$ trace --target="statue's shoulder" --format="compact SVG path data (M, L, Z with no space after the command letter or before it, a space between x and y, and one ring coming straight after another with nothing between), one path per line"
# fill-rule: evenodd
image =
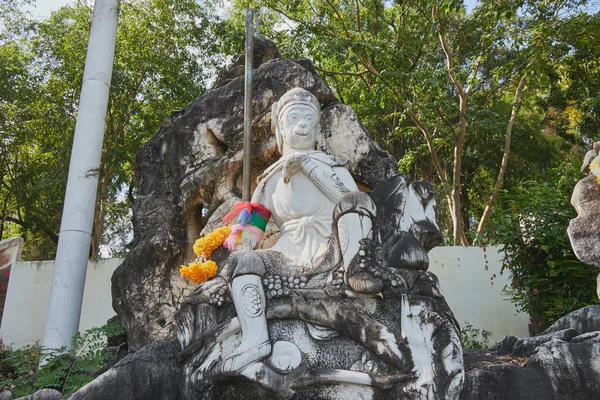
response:
M308 154L312 159L328 165L332 167L336 167L345 166L348 162L348 160L342 157L328 154L324 152L320 151L315 151Z

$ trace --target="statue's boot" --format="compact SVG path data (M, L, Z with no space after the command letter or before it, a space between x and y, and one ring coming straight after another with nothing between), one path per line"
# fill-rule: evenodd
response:
M269 337L265 313L266 301L260 276L252 274L248 274L235 277L231 284L231 294L242 332L242 341L232 354L224 356L227 357L214 367L215 374L236 374L247 366L265 358L271 353L271 344Z

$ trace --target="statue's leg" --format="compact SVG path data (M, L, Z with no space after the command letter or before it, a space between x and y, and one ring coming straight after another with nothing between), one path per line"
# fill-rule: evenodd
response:
M223 349L224 353L223 360L215 366L215 373L233 374L240 371L250 364L265 358L270 354L271 349L265 313L266 305L265 293L262 286L261 277L264 273L265 269L262 259L254 252L246 252L235 256L229 267L232 300L239 320L242 334L242 342L234 349Z

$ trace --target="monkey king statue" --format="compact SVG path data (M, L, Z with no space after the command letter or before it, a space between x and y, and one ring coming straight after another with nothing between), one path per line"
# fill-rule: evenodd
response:
M282 157L262 173L250 203L239 203L223 221L233 224L224 245L233 252L222 264L217 276L198 286L183 305L175 319L182 350L179 357L185 364L188 398L249 398L264 396L271 398L336 398L344 393L360 394L362 398L411 399L458 398L464 377L458 326L440 291L437 278L429 272L427 252L442 240L435 221L435 201L432 185L421 181L412 184L408 175L398 175L376 187L370 195L360 192L342 159L315 150L319 133L320 105L315 96L302 88L294 88L283 95L272 107L271 122ZM270 249L257 249L270 217L281 235Z

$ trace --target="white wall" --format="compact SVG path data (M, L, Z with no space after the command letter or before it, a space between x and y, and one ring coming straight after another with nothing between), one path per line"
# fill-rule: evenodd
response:
M529 315L517 311L517 307L509 300L509 296L503 293L503 289L507 284L510 288L509 272L501 273L502 261L502 254L499 246L481 247L471 247L450 246L434 248L429 254L430 260L429 270L438 276L443 293L461 327L467 322L475 328L489 332L489 345L501 340L509 334L521 337L529 337L528 325Z
M438 276L444 296L462 327L466 321L474 327L489 332L489 344L501 340L508 334L524 337L528 336L528 315L518 312L514 304L501 291L509 282L508 273L500 274L501 264L501 255L498 247L437 247L430 252L430 270ZM0 337L5 343L18 347L42 340L53 269L53 260L42 262L18 262L12 267L3 320L0 329ZM88 264L80 331L105 324L107 320L115 314L111 304L110 279L114 270L123 261L118 259L110 259Z
M0 327L0 337L5 345L19 347L41 341L43 337L54 266L54 261L43 261L39 262L17 262L12 264L3 318ZM119 259L109 259L96 262L89 262L87 272L81 318L79 327L80 331L104 325L109 318L115 315L112 307L110 279L115 269L123 261Z

